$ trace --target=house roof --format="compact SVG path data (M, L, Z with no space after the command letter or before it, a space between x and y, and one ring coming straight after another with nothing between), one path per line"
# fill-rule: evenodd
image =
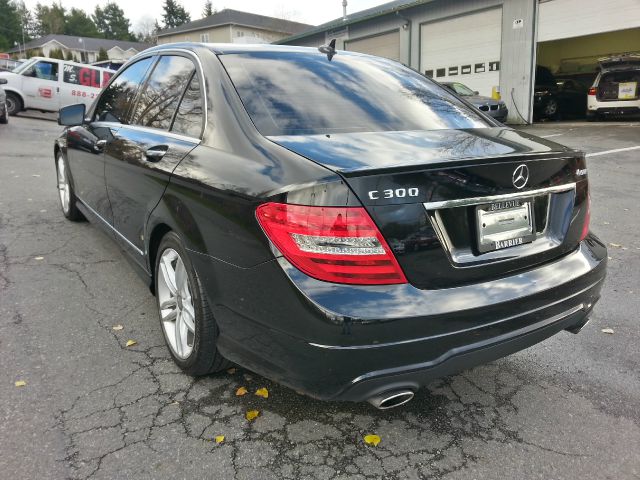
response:
M50 34L43 37L28 42L23 46L13 48L8 52L15 52L25 49L32 49L39 48L51 41L55 41L72 50L99 51L101 47L107 50L117 46L125 50L132 48L138 51L144 50L152 45L144 43L136 42L96 38L62 35L54 34Z
M380 16L396 12L413 7L432 2L433 0L397 0L386 3L367 9L350 14L345 17L340 17L302 32L283 39L275 43L285 43L319 33L344 27L348 25L357 23L371 19Z
M232 24L236 25L240 25L292 35L297 34L310 29L313 25L296 22L230 9L224 9L210 16L184 24L178 27L165 29L158 32L159 37L185 32Z

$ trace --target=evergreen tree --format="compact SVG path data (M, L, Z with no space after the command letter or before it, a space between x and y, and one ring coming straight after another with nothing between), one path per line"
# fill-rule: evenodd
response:
M60 48L56 48L49 51L49 58L56 59L64 60L64 55L61 49Z
M212 7L212 3L211 0L207 0L205 3L204 8L202 14L203 18L205 18L214 14L218 11Z
M106 50L102 47L99 50L97 58L97 61L102 61L109 60L108 54Z
M134 40L135 36L130 31L130 21L126 18L122 9L116 4L112 2L108 2L103 8L96 6L93 17L92 17L98 31L104 38L122 40Z
M38 3L36 6L35 20L36 26L36 35L39 37L51 34L63 34L65 27L65 20L66 12L61 3L53 3L49 6Z
M4 51L14 47L15 43L22 44L22 36L21 19L15 4L14 4L8 0L0 0L0 51Z
M24 30L24 41L26 42L34 38L35 34L36 26L34 18L30 10L26 6L24 1L20 1L14 3L21 21L22 27Z
M71 8L70 12L66 16L65 21L64 34L83 37L100 37L100 33L99 33L95 23L93 21L83 10L75 8Z
M165 0L163 7L164 12L163 16L164 28L174 28L190 21L190 16L183 6L175 0Z
M66 54L64 59L68 61L73 61L74 59L73 53L69 50L67 50Z

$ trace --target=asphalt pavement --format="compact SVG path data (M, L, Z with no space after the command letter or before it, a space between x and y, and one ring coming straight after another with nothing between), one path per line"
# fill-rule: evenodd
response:
M170 360L157 319L155 301L112 240L95 225L66 222L58 207L52 145L61 127L42 119L12 117L9 125L0 125L0 478L12 479L114 478L327 479L349 478L538 479L640 479L640 345L638 341L640 309L640 148L640 124L620 122L608 124L551 123L525 128L530 132L593 153L615 151L589 157L589 176L592 188L592 228L609 246L609 275L591 322L578 336L564 332L518 354L433 383L406 406L381 412L366 404L317 402L241 368L195 380L182 374ZM365 444L363 436L376 433L382 441L376 446ZM255 390L266 386L269 398L256 397ZM249 409L260 413L251 423L244 416ZM235 396L240 386L246 387L248 395Z

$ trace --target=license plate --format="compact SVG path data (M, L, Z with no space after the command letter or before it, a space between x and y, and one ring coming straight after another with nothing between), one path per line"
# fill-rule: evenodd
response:
M532 200L520 200L503 201L482 205L476 207L476 214L478 237L478 250L482 253L512 247L531 242L535 239L535 225L533 215Z

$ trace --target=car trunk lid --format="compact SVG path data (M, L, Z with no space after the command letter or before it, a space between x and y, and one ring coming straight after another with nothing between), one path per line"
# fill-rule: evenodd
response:
M488 129L271 137L272 141L341 174L374 220L394 252L410 283L419 288L445 288L496 278L550 261L575 249L579 243L587 205L586 168L582 154L552 142L506 128ZM510 227L502 231L501 222L513 222L513 232L519 225L528 233L510 239ZM515 177L519 168L526 171L526 182ZM484 230L480 224L492 222L497 221Z

